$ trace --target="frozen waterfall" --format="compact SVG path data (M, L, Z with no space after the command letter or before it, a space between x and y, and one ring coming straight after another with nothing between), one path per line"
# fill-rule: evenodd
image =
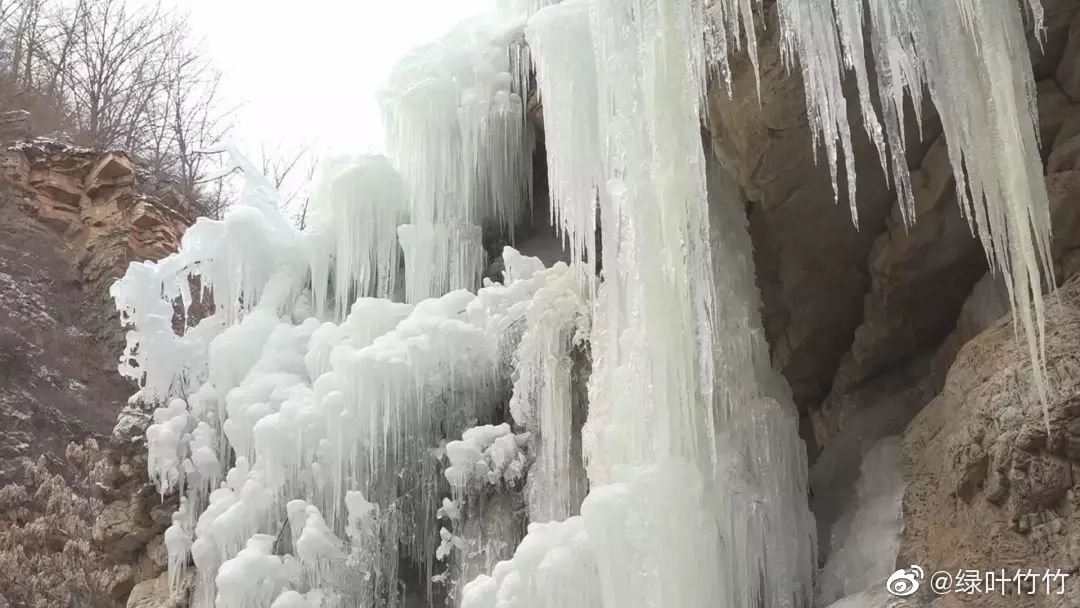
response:
M816 527L807 505L807 462L790 390L768 360L742 194L702 133L707 81L731 78L727 55L746 51L757 66L755 27L762 5L745 0L506 0L500 13L471 20L400 60L381 96L390 155L341 158L323 163L312 187L310 226L301 232L284 220L273 187L235 150L231 156L248 181L241 201L219 221L202 218L185 233L179 252L158 262L133 263L111 290L130 334L119 370L141 386L133 401L156 409L146 434L151 478L161 493L181 492L181 506L165 536L173 585L194 567L197 606L227 608L364 608L448 604L471 608L808 608L815 598ZM1033 123L1032 81L1020 9L1009 0L778 1L782 49L792 69L802 71L809 115L836 184L843 163L853 220L857 220L850 123L842 83L851 72L863 126L890 174L907 221L914 222L905 152L905 95L920 109L924 86L942 119L964 212L1010 290L1015 317L1029 343L1037 389L1045 396L1040 343L1049 222ZM551 221L571 259L549 267L506 246L501 283L483 279L490 233L510 240L532 214L534 136L527 105L536 94L543 103ZM1040 20L1039 0L1030 0L1030 19Z

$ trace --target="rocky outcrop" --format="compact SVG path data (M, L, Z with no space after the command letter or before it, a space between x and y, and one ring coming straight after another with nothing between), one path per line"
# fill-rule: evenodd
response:
M1047 366L1053 387L1046 416L1030 382L1030 363L1024 345L1016 340L1007 317L963 347L950 370L943 390L917 417L904 433L904 446L909 463L904 504L905 531L898 564L919 563L931 571L964 569L1049 570L1076 574L1080 569L1080 481L1073 473L1080 460L1080 314L1080 279L1073 279L1061 290L1047 317ZM978 606L1072 606L1080 602L1080 587L1066 585L1066 595L1044 593L980 596Z
M137 582L156 579L166 569L167 559L161 539L177 500L162 500L146 482L146 455L141 447L130 445L99 446L94 440L68 446L60 474L50 470L58 467L43 458L26 468L25 475L13 483L0 487L0 506L5 514L0 520L0 606L24 606L38 608L84 605L105 608L124 606ZM142 606L169 606L144 602ZM183 599L183 585L176 599Z
M115 372L124 339L107 287L132 261L159 258L175 250L189 222L189 206L166 187L149 191L140 184L138 168L126 154L78 148L47 139L18 141L0 150L0 498L6 516L0 519L0 568L12 583L0 579L0 606L123 606L131 589L140 581L157 578L167 565L161 536L177 504L159 496L147 480L145 448L132 444L72 449L89 437L107 438L133 387ZM0 114L0 140L24 136L23 115Z
M131 159L122 152L102 152L70 146L50 140L29 140L12 145L0 155L0 177L5 178L11 190L6 204L17 206L61 236L69 247L73 262L85 284L94 289L101 289L124 272L129 261L160 258L176 250L183 232L192 221L193 210L179 197L163 201L148 196L136 189L136 168Z
M0 379L0 478L18 469L20 456L35 459L43 453L59 463L67 442L108 432L132 388L115 374L115 364L123 343L122 332L107 292L109 283L124 272L130 261L159 258L174 250L190 220L161 201L142 194L136 184L135 167L125 154L78 148L50 140L26 140L0 150ZM16 122L9 112L7 123Z

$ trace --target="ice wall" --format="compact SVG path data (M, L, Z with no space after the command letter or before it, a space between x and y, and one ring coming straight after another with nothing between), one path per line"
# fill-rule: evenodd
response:
M489 284L472 293L450 287L472 282L487 256L479 246L480 223L493 222L508 230L516 220L495 205L506 193L490 171L480 177L489 198L476 194L477 207L450 207L476 223L420 224L430 231L449 227L466 230L473 240L449 232L424 265L410 255L418 239L440 243L411 223L404 184L387 159L371 155L324 162L314 185L308 228L301 233L284 219L274 187L235 151L232 158L247 180L242 200L219 221L201 219L186 235L179 252L160 261L133 264L111 290L130 335L120 370L141 384L133 401L158 406L147 434L150 475L161 492L181 491L181 507L166 535L172 583L177 584L185 567L196 566L196 606L401 606L408 593L434 601L439 594L430 583L403 590L403 573L428 582L438 571L440 499L451 493L442 469L476 474L483 462L457 463L460 454L443 446L473 425L505 418L513 361L533 295L546 281L535 277L544 265L505 249L505 284ZM437 296L406 305L392 301L402 260L409 285L425 285ZM505 529L488 532L489 542L512 549L521 535ZM495 144L530 143L521 130L510 132L493 127ZM508 464L523 485L529 454L522 449ZM195 303L213 302L210 316L186 318ZM523 121L500 110L496 119ZM505 165L493 173L502 180L509 170ZM507 160L504 148L489 153Z
M820 605L829 605L847 596L870 589L893 573L903 527L901 507L905 484L903 478L903 450L899 437L891 436L881 440L864 456L854 494L840 519L834 523L830 532L832 551L825 563L819 578L817 595Z
M583 435L590 490L577 516L546 524L533 524L513 557L471 583L464 591L464 606L701 606L808 605L812 591L814 529L806 504L805 457L797 433L795 411L782 381L772 372L761 333L748 236L737 193L717 178L707 187L707 165L700 134L700 105L705 74L704 17L695 5L682 3L589 2L572 0L536 13L527 26L547 122L557 126L547 145L556 215L569 243L587 243L599 214L605 263L593 303L589 416ZM588 125L596 115L595 129L569 129L566 124ZM594 65L582 65L581 54L593 55Z
M728 54L745 46L756 64L752 3L742 0L569 0L522 3L529 22L497 16L472 20L399 62L381 99L392 156L347 158L325 165L315 186L311 227L301 233L283 220L272 185L238 154L234 159L248 179L243 201L220 221L201 220L188 232L178 253L159 262L134 264L112 291L130 333L121 371L141 383L135 400L159 406L147 432L150 473L160 492L182 491L182 505L166 535L172 581L193 563L200 607L396 606L445 594L464 607L806 607L813 600L815 525L807 509L806 461L788 388L768 363L742 198L700 131L706 80L729 77ZM1020 13L1006 0L971 7L967 0L887 2L780 0L783 51L803 71L809 112L835 177L841 159L850 171L850 126L841 84L851 71L863 121L905 204L910 205L902 134L904 94L918 98L925 83L949 138L961 204L1008 286L1015 313L1029 340L1040 393L1041 284L1047 234L1046 199L1035 153L1030 68L1012 59L1024 49ZM504 282L480 285L485 227L510 233L531 207L533 140L524 118L532 64L545 111L552 220L571 251L571 263L548 268L507 248ZM592 363L587 422L577 429L571 378L574 358L587 343ZM193 301L215 303L210 317L186 319ZM406 303L392 301L403 265Z

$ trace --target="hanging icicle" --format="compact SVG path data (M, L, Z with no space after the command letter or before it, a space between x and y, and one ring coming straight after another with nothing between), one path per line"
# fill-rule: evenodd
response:
M982 243L991 268L1003 276L1011 297L1015 322L1023 330L1030 351L1034 390L1045 408L1048 391L1043 352L1044 315L1043 290L1054 286L1049 256L1049 205L1039 156L1034 81L1028 56L1025 29L1020 9L1013 0L993 0L976 5L969 0L913 0L865 3L861 0L779 0L781 44L790 68L798 60L805 85L808 113L815 135L815 150L819 142L825 147L835 190L837 185L837 165L843 155L853 221L857 224L854 163L843 82L845 68L854 71L863 123L884 167L890 168L904 222L915 222L914 204L906 158L904 98L910 96L918 121L924 85L937 110L948 145L960 208ZM877 93L885 120L880 125L869 87L864 49L867 36L877 74ZM1042 31L1042 8L1038 0L1028 2L1035 31Z

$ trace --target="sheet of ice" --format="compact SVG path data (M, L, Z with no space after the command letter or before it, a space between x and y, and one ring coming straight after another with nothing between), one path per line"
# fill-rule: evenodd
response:
M864 456L853 502L849 502L843 516L833 525L831 543L833 549L820 573L818 581L818 600L824 606L850 595L869 589L889 576L894 570L903 525L901 507L904 490L902 446L899 437L893 436L881 440Z
M704 82L704 16L694 3L598 0L588 13L598 82L597 107L602 183L599 199L605 265L594 303L591 338L593 369L589 385L589 419L583 432L591 489L581 508L579 550L568 554L563 540L555 558L539 563L575 564L574 569L537 570L534 546L547 538L546 528L532 528L512 559L496 567L491 577L479 577L463 591L468 606L727 606L805 604L812 598L814 525L806 506L806 458L797 433L797 417L784 384L771 369L758 318L750 246L740 199L722 184L709 183L712 205L706 198L706 162L700 139L700 104ZM581 9L570 5L539 12L530 23L528 34L546 48L542 38L566 33L544 19L581 20ZM566 82L581 83L581 66L566 65L549 77ZM570 138L548 149L556 159L582 154L566 147ZM588 97L588 86L562 87L562 94ZM556 108L575 107L565 100L552 100L541 82L541 90ZM543 66L543 52L534 47L534 61ZM557 530L578 519L548 524Z

